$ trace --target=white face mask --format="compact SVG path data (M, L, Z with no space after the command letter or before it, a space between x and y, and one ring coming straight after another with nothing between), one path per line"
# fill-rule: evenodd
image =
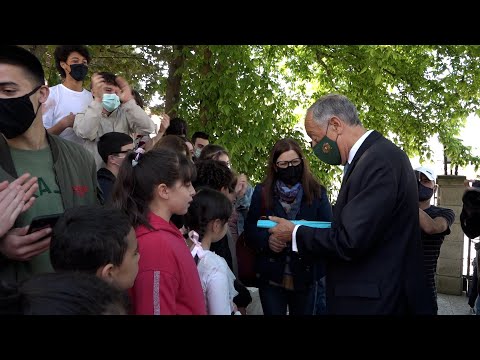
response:
M120 101L119 97L115 94L104 94L102 100L103 107L109 112L111 112L118 108L120 105Z
M194 152L194 156L195 158L199 158L199 157L201 153L202 149L198 148L195 148Z

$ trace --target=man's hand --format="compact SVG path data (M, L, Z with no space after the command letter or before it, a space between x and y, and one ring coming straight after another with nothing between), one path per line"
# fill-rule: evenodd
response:
M72 128L74 124L75 116L75 114L71 112L66 116L60 120L65 129L68 128Z
M169 115L165 114L163 114L161 118L160 128L159 129L158 134L159 134L163 135L168 127L169 127L170 123L170 119Z
M119 94L117 94L119 97L122 104L125 103L134 98L132 94L132 92L131 88L128 83L123 77L117 76L115 80L117 83L120 89Z
M269 240L269 244L272 239L276 245L278 241L284 244L292 240L292 235L295 225L290 221L283 218L272 216L268 216L269 220L279 223L274 227L269 229L270 236Z
M102 102L103 98L104 91L105 81L103 77L97 73L94 73L91 79L91 88L92 94L97 102Z
M235 188L235 191L237 199L238 199L242 198L245 194L248 186L247 183L247 178L245 174L240 174L237 179L237 184Z
M0 209L3 209L0 213L0 237L4 235L10 228L12 228L17 218L21 213L27 211L33 204L36 198L32 196L38 190L37 178L35 177L30 178L30 174L25 173L10 184L6 181L0 183Z
M286 242L283 242L279 240L272 235L271 234L268 241L270 249L274 252L279 253L285 249L286 247Z
M21 228L15 228L10 230L4 237L0 239L0 252L5 256L11 259L21 261L26 261L39 254L49 249L51 237L47 235L52 233L52 228L48 228L37 231L27 235L29 226ZM40 241L39 240L46 236L48 237Z

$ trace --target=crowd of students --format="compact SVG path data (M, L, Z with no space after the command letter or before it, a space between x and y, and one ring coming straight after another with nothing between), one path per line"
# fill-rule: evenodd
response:
M364 130L354 105L344 96L333 94L322 97L307 112L305 123L316 156L328 164L346 166L342 187L333 210L325 187L314 176L300 144L292 138L278 139L272 148L263 182L252 186L246 174L236 174L227 147L210 143L210 135L200 131L189 137L187 121L163 115L158 133L139 96L124 78L108 72L93 73L90 91L83 88L91 58L86 46L62 45L55 50L55 61L63 83L47 88L41 63L33 54L18 46L0 47L0 162L0 228L0 312L18 314L66 314L233 315L246 314L253 295L239 277L235 243L242 233L249 247L256 253L255 274L264 315L376 314L437 313L434 276L441 245L454 220L453 211L430 205L436 186L434 172L424 166L413 171L405 153L377 132ZM331 228L317 229L292 224L293 219L331 222ZM46 217L56 221L54 226L32 230L29 224ZM278 224L269 230L257 228L257 220L267 215Z

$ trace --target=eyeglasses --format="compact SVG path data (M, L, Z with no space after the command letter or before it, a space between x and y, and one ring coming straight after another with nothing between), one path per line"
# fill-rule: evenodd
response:
M302 159L301 158L297 158L290 161L280 161L276 163L276 166L280 168L286 168L290 166L294 166L295 167L301 164L302 163Z

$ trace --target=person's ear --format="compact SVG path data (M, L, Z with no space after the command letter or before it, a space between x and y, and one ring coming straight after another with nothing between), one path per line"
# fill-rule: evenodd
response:
M344 128L342 120L335 116L333 116L329 121L330 126L337 134L341 134L342 133Z
M46 102L49 96L50 91L48 86L42 85L38 91L38 101L42 104Z
M228 196L230 192L229 191L228 187L226 186L225 186L220 189L221 194L222 192L223 194Z
M438 187L438 186L439 185L435 184L433 189L435 194L436 190L437 192Z
M101 267L97 269L96 275L105 281L111 284L114 280L114 271L115 267L112 263L108 263L108 264Z
M63 70L64 68L65 73L68 73L67 69L68 65L67 66L66 62L62 61L60 61L60 65Z
M159 197L165 200L168 200L169 198L169 190L165 183L164 185L163 183L161 184L159 184L156 188L156 192Z
M219 219L215 219L212 223L212 229L214 233L218 233L221 232L223 225L221 220Z
M114 157L111 153L109 156L108 154L107 160L107 164L112 163L113 163L113 157Z

